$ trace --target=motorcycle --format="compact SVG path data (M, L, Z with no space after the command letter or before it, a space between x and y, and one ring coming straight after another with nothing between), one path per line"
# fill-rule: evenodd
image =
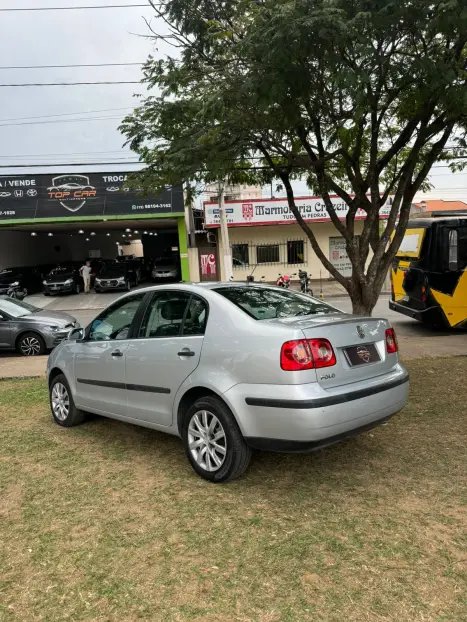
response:
M278 278L276 282L276 286L283 288L288 289L290 288L291 278L292 276L296 276L296 274L288 275L282 275L280 272Z
M308 275L309 274L305 271L299 270L300 288L301 292L308 295L313 296L313 290L309 287L311 280Z
M10 285L7 292L7 296L13 299L19 300L21 301L25 298L27 294L27 290L21 288L19 285L11 284L13 285Z

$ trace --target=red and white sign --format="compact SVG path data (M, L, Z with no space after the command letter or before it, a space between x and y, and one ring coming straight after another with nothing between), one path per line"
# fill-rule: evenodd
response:
M277 199L249 199L245 201L229 201L225 203L228 226L274 225L283 224L295 224L296 220L289 208L286 197ZM295 201L298 208L306 222L327 222L331 221L324 202L321 197L299 197ZM204 207L205 227L220 227L218 204L214 202L206 202ZM340 219L345 219L349 206L339 197L333 196L331 200ZM391 196L380 211L380 219L387 219L391 208L393 200ZM366 214L363 210L359 210L356 216L357 220L365 219Z
M201 268L201 272L203 276L216 275L217 271L216 266L216 258L215 254L201 254L200 257Z

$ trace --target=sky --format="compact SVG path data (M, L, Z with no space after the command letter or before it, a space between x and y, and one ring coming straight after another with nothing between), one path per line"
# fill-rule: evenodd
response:
M138 103L132 95L147 92L145 86L137 84L29 87L0 87L0 167L24 164L87 162L122 162L122 164L75 167L31 168L0 168L0 174L21 174L46 172L136 170L138 166L128 165L125 161L137 159L127 148L123 148L124 139L117 129L121 119ZM150 20L154 31L165 34L167 27L156 18L152 7L141 7L110 9L0 12L0 67L15 66L144 62L149 54L159 58L169 51L167 46L156 49L144 19ZM140 81L141 71L139 66L113 67L27 69L0 69L0 84L50 82L113 81ZM467 200L467 172L453 175L445 165L439 164L433 169L430 179L435 188L430 193L417 195L416 200L435 198ZM0 0L0 8L19 8L143 4L147 0ZM296 193L309 194L304 183L296 183Z

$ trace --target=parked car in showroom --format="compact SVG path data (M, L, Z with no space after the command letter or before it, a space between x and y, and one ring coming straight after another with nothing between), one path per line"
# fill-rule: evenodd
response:
M0 349L5 350L17 350L22 356L32 356L44 354L56 346L67 337L71 329L80 326L76 319L67 313L42 310L23 301L15 300L5 296L0 296Z
M151 278L154 282L159 281L165 282L170 281L175 281L179 280L179 269L177 263L172 259L160 259L156 260L152 268L151 274Z
M57 266L47 275L43 281L43 291L46 296L54 294L64 294L68 293L79 294L84 287L84 284L79 269L82 264L76 263L65 263Z
M125 295L101 312L86 329L76 329L50 356L47 369L52 415L58 425L70 427L83 422L87 411L180 436L187 456L194 470L202 477L213 482L224 482L239 476L247 469L253 449L293 452L313 451L353 436L385 422L405 406L408 396L408 375L398 358L398 347L394 331L386 319L352 316L307 295L270 286L235 283L203 283L152 287Z
M12 267L10 268L5 268L0 271L0 295L6 294L11 287L15 287L25 292L24 296L35 293L40 292L42 288L42 281L43 277L38 267Z
M95 292L102 292L119 290L130 291L132 287L138 285L138 276L136 271L132 266L125 262L115 262L111 263L106 263L101 270L99 276L95 278L94 286Z

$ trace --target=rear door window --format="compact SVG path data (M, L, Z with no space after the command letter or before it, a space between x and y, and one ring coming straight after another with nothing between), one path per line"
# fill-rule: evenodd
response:
M182 333L182 325L191 295L184 292L162 292L153 297L147 309L140 328L139 335L140 338L150 338L171 337L180 336Z

